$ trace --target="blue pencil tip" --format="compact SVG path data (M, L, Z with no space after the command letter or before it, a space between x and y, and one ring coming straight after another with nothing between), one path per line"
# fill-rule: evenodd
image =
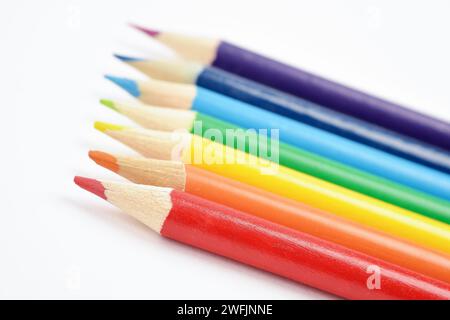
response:
M133 57L121 55L119 54L114 54L115 57L120 60L124 62L133 62L142 61L145 59L141 58Z
M107 75L105 75L105 78L111 81L123 89L127 91L127 92L135 97L139 97L141 95L137 82L133 80L125 78L118 77Z

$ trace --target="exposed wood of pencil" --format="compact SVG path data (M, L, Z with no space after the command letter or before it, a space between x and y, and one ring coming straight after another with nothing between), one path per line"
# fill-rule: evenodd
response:
M450 285L445 283L399 267L346 248L244 213L189 194L171 189L124 183L116 183L76 177L75 181L79 186L100 196L164 236L216 254L224 256L346 298L355 299L450 299ZM379 267L382 286L374 290L370 285L370 271L374 266Z
M188 110L192 108L197 92L197 86L190 84L185 84L153 79L141 80L133 80L126 78L121 78L109 76L105 76L110 80L120 87L136 97L139 101L150 105ZM134 93L119 80L132 81L138 89L138 92Z
M150 60L145 60L136 58L132 59L124 59L122 56L115 55L120 59L138 70L149 77L159 80L181 83L195 84L198 76L203 70L204 66L200 64L180 59Z
M167 32L155 32L146 28L134 26L137 29L152 37L173 50L178 54L183 56L184 58L209 64L215 59L217 48L220 42L218 39L201 37L196 37Z
M182 191L184 191L187 182L186 180L185 165L179 161L172 161L134 157L121 157L103 152L99 151L90 151L88 156L98 164L136 183L163 187L167 187Z
M196 117L196 112L189 110L180 110L137 103L110 101L112 100L101 99L100 102L105 105L129 118L145 128L153 130L170 131L182 129L190 130Z
M346 219L312 208L294 201L237 181L232 180L207 171L177 162L135 157L123 157L98 151L92 151L88 154L96 163L136 183L164 187L168 187L187 192L204 198L260 217L364 253L446 282L450 283L450 256L432 251L377 231Z
M159 159L168 159L173 156L178 156L179 160L179 153L175 154L173 152L176 148L177 144L181 146L182 141L182 136L173 135L171 132L155 131L147 129L133 128L121 126L119 131L117 127L111 131L111 125L103 122L95 122L95 128L107 134L111 137L119 141L140 153L145 152L150 144L154 144L155 146L147 156Z
M196 88L194 85L180 84L163 81L161 80L150 79L143 81L136 81L140 90L139 100L152 105L170 107L180 109L191 109L196 93Z

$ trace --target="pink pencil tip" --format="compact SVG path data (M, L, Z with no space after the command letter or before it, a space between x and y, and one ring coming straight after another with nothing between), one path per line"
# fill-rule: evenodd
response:
M153 29L150 29L139 26L135 24L130 23L130 27L131 26L136 29L152 37L155 37L159 35L160 33L161 32Z
M78 176L75 176L74 181L78 186L106 200L107 200L105 193L105 189L101 182L97 180Z

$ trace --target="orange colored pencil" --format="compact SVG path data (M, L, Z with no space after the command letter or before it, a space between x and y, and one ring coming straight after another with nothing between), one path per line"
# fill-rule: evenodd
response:
M96 163L136 183L159 186L168 187L184 191L227 206L312 235L347 247L352 249L384 260L437 279L450 283L450 256L432 251L340 217L309 207L298 202L216 174L211 172L178 162L134 157L121 157L98 151L92 151L88 154Z

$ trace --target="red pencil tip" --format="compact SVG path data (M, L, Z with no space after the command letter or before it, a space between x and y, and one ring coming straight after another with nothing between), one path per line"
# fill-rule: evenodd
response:
M101 182L97 180L78 176L75 176L74 181L77 185L86 190L93 193L102 198L106 200L107 200L105 193L105 189Z
M157 36L160 34L160 31L159 31L152 29L145 28L131 23L129 25L134 28L152 37L156 37Z

